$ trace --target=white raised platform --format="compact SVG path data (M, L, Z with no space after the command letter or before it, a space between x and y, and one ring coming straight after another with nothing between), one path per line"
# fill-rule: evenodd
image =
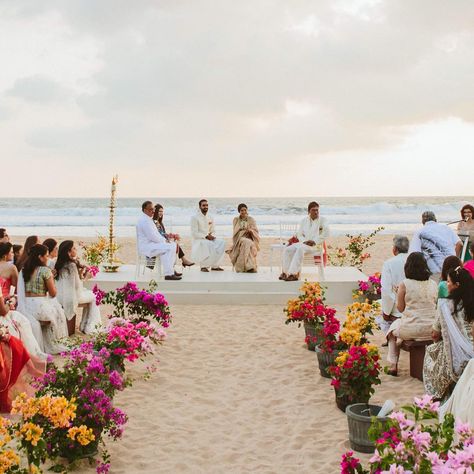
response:
M117 273L108 273L100 272L94 279L87 282L89 289L96 283L102 289L108 291L115 289L130 281L136 281L140 287L146 287L150 280L155 279L158 284L158 291L164 294L168 301L172 304L235 304L239 305L252 304L283 304L298 294L302 281L319 281L319 273L317 267L303 267L301 281L293 282L278 281L279 271L271 272L269 267L259 267L258 273L234 273L230 267L225 267L225 272L201 272L198 267L192 267L183 271L183 279L179 281L167 281L162 278L157 279L155 274L148 270L139 278L135 280L135 265L123 265ZM328 304L349 304L352 300L352 292L358 285L358 280L362 280L367 278L362 272L352 267L325 267L324 278L320 283L327 288L326 297Z

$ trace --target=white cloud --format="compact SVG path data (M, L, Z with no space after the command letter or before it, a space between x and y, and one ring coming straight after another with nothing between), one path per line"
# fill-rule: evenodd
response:
M421 163L430 163L429 146L417 147L412 143L422 127L450 123L437 132L450 134L446 141L457 150L453 159L463 163L474 138L463 138L464 148L456 147L452 140L473 121L474 33L474 9L471 1L415 0L409 3L392 0L249 1L172 1L84 0L58 1L13 0L0 3L0 44L10 43L12 48L0 47L0 60L8 66L0 79L0 123L7 136L2 145L20 161L44 156L72 163L96 161L107 168L119 167L125 175L138 176L142 165L146 170L141 185L152 191L158 175L177 173L186 187L181 194L189 194L197 177L212 175L214 181L234 179L236 170L243 174L248 166L258 171L251 180L253 188L243 192L241 180L213 188L223 194L256 194L260 185L264 194L289 186L293 194L302 178L307 184L302 194L311 194L310 177L297 169L317 163L318 172L325 169L328 192L343 192L351 186L329 181L330 164L340 164L340 173L373 165L374 156L385 165L373 168L382 175L390 160L398 159L400 145L410 143L410 154ZM415 193L417 184L414 179L405 193ZM431 194L457 192L438 187ZM356 187L347 194L368 193ZM170 195L174 184L162 183ZM271 176L275 185L261 176Z

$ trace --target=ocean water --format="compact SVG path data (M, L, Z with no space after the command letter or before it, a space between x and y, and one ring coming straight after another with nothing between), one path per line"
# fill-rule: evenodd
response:
M333 235L342 235L348 233L369 233L380 225L385 226L385 233L410 233L420 226L421 213L425 210L433 210L440 222L448 223L460 219L459 209L466 203L474 203L474 197L397 197L375 198L369 197L339 198L320 198L321 214L327 218ZM108 231L109 209L109 200L100 198L83 199L79 198L9 198L0 200L0 227L6 227L10 235L71 236L87 236L106 235ZM218 236L230 236L232 220L237 213L236 208L241 201L248 205L250 214L256 219L262 236L278 236L280 221L297 222L306 214L307 203L313 198L250 198L209 198L210 212L214 215ZM168 231L188 237L190 217L197 211L198 198L150 198L154 203L158 202L165 207L165 222ZM141 204L146 198L118 198L115 214L115 236L128 237L135 235L135 224L141 212Z

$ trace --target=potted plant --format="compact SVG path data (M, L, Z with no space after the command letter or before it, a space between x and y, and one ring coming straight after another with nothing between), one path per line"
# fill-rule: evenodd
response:
M339 334L340 326L340 322L335 316L335 310L334 313L328 312L325 319L322 324L321 335L318 344L315 349L317 356L320 374L324 378L332 378L328 370L330 366L334 365L336 357L339 355L340 351L346 350L348 346L345 342L341 340Z
M438 421L439 403L432 400L430 396L426 395L421 398L415 398L415 404L403 407L401 411L390 414L385 424L375 423L370 432L370 436L375 444L375 454L370 458L368 467L364 468L358 459L354 457L352 452L348 452L343 455L341 463L341 474L368 474L384 472L397 473L470 473L474 464L474 430L468 423L456 422L451 414L446 414L442 422Z
M367 403L375 390L374 385L381 384L379 376L381 367L379 363L379 352L377 346L368 344L364 344L361 346L352 346L347 351L341 352L335 361L335 365L331 366L328 370L332 377L331 385L335 388L336 404L343 412L348 405L356 403Z
M314 351L320 337L322 329L322 324L328 312L335 311L331 308L327 307L324 303L324 290L319 283L304 282L300 290L300 295L296 298L289 300L284 311L287 315L286 324L297 322L299 328L302 324L305 329L305 341L309 350Z

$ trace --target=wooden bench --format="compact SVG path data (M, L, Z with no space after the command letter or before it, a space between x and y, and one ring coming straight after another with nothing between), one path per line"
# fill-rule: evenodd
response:
M409 352L410 358L410 376L418 379L423 382L423 366L426 346L430 345L434 341L430 340L419 341L411 340L404 340L401 345L401 349Z

